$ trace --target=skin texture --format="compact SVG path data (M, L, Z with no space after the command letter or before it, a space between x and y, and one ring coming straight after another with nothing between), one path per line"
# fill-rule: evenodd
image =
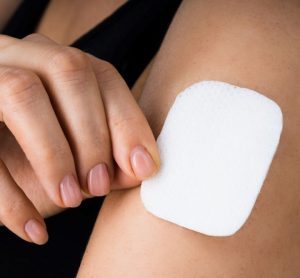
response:
M112 13L119 7L127 1L125 0L87 0L83 2L82 0L72 0L71 6L69 0L52 0L49 5L37 29L38 32L44 34L53 39L61 44L68 45L72 43L76 39L89 30L97 24L102 21Z
M299 260L300 256L300 187L300 144L298 139L300 135L300 85L299 81L300 69L300 1L277 1L273 0L255 1L188 0L183 2L153 63L140 99L140 104L155 135L159 134L165 118L177 94L189 85L201 80L219 80L253 89L276 101L282 109L284 118L284 127L278 149L259 197L251 216L241 230L231 237L217 238L202 235L157 218L146 211L140 201L139 188L109 194L101 210L79 271L77 278L98 277L223 277L227 278L282 277L296 278L300 276Z
M159 219L146 212L140 201L138 188L131 190L111 193L103 206L81 266L78 277L241 277L299 277L300 273L298 263L300 254L299 193L299 125L299 52L299 1L210 1L186 0L180 9L160 50L153 64L146 69L132 90L136 96L141 95L140 103L157 137L173 100L181 90L196 81L204 79L216 79L255 89L277 101L284 113L285 123L283 134L278 150L256 206L246 225L234 236L227 238L211 238L193 232ZM11 153L5 156L18 177L29 185L35 182L30 192L35 192L40 184L29 175L33 173L26 162L13 141L7 140L5 144L10 147ZM9 159L14 155L16 160ZM65 22L61 17L61 25ZM20 167L15 167L18 161Z
M16 39L6 36L0 36L0 170L0 221L12 231L25 240L40 244L47 242L47 233L43 218L59 212L64 208L79 206L83 198L105 195L111 190L135 186L155 173L159 167L159 156L153 134L143 114L122 77L111 64L73 48L64 46L44 36L34 34L22 39Z

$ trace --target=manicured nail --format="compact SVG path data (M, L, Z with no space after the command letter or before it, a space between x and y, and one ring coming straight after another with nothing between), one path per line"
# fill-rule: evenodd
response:
M48 239L48 234L44 226L39 221L35 219L32 219L25 223L25 231L30 239L32 240L32 242L40 245L46 243Z
M131 153L131 162L132 168L135 174L138 179L143 180L150 177L156 173L157 168L151 156L145 148L141 146L136 146Z
M63 179L60 184L61 197L66 207L75 207L79 206L82 200L82 195L78 184L75 179L73 175L68 175L63 178Z
M93 168L90 171L88 175L88 187L90 194L94 195L95 196L103 196L109 193L110 189L110 180L107 167L106 164L102 163L97 165Z

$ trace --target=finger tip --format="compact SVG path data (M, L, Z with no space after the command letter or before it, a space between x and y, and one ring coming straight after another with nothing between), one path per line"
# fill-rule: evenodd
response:
M149 148L149 153L151 156L156 166L156 172L160 169L161 163L160 154L158 149L156 146L153 148Z
M138 145L132 150L130 158L131 163L131 167L135 176L135 178L141 181L145 180L149 178L150 178L156 174L160 166L160 161L158 155L153 151L152 150L141 145Z
M44 221L40 219L39 220L34 218L26 222L26 223L24 228L27 236L27 238L26 240L30 242L38 245L42 245L46 243L48 240L48 233Z
M37 245L41 245L40 246L44 245L48 242L49 238L48 233L46 233L40 240L33 242Z
M66 207L69 208L75 208L80 206L82 202L82 197L81 199L73 200L73 201L66 204Z

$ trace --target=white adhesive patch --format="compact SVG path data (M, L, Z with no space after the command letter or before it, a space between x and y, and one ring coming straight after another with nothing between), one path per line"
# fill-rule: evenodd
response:
M195 231L212 236L229 236L238 231L246 221L250 214L260 191L278 145L282 128L282 115L280 107L272 100L252 90L217 81L202 81L191 86L178 95L167 117L160 135L157 140L162 162L160 171L156 176L142 183L141 190L142 202L147 210L158 217Z

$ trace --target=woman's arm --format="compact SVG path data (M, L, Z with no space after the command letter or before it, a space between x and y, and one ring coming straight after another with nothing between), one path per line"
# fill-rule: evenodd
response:
M250 218L239 232L232 236L223 238L209 237L186 229L160 219L147 212L140 201L139 188L121 192L113 192L107 198L98 218L79 271L78 278L97 277L253 277L300 277L300 222L299 213L300 205L299 174L300 160L300 94L300 10L299 1L256 0L252 1L236 0L227 1L217 0L188 0L183 2L177 13L152 67L141 97L140 103L156 136L158 135L169 109L177 94L183 89L195 82L202 80L219 80L256 90L277 102L283 111L285 121L281 141L260 195Z

